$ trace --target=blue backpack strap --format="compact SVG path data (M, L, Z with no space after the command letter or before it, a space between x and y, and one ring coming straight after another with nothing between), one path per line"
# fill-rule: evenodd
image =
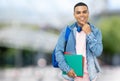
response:
M66 52L66 48L67 42L71 31L69 27L70 26L67 26L65 36L65 43L64 50L64 54Z
M67 26L65 36L65 41L68 41L69 35L71 31L72 30L68 27L70 26Z

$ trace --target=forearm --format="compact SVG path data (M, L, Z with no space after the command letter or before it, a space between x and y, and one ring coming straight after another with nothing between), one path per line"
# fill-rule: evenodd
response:
M87 40L88 42L87 43L89 44L89 48L91 52L94 52L92 53L96 55L94 56L100 56L102 53L103 48L102 41L102 37L100 32L98 32L96 36L91 32L91 33L87 35Z
M61 52L57 52L56 55L56 59L58 63L58 65L61 70L66 72L67 74L71 69L67 63L66 62L64 58L64 56Z

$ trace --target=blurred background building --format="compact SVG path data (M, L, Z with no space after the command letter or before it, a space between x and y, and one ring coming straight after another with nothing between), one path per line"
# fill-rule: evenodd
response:
M51 54L55 46L60 32L65 26L74 22L75 20L73 14L73 8L76 3L80 1L76 0L72 0L74 1L68 0L63 1L59 0L6 0L0 0L0 69L0 81L5 81L9 80L14 81L22 81L21 77L24 77L24 81L28 81L27 77L28 78L29 78L33 81L51 81L49 80L56 81L63 81L62 77L60 75L60 71L51 67ZM99 79L99 81L107 81L109 80L120 81L115 79L117 76L110 79L109 72L113 72L113 74L118 75L120 75L116 73L120 68L120 42L119 44L120 38L120 31L119 33L120 27L120 1L118 0L79 0L88 4L90 13L90 17L89 21L94 24L101 29L103 36L103 43L104 47L103 54L98 59L106 75L105 77L102 76L103 80ZM50 76L46 73L50 73L53 72L53 76L52 74L50 78L45 76ZM23 71L27 71L27 75L26 72Z

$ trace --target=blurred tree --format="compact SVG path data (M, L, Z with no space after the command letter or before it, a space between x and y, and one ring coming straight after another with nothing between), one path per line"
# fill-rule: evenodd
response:
M104 52L106 53L113 54L117 53L120 54L120 42L119 44L120 38L120 16L110 16L112 17L107 17L101 18L101 19L98 25L101 29L103 37Z

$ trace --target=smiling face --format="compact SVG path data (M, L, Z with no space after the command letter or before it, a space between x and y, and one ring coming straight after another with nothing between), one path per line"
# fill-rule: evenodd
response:
M74 12L74 16L78 24L78 25L82 27L84 24L85 23L87 23L89 15L89 12L87 7L85 6L77 6L76 8L75 6Z

